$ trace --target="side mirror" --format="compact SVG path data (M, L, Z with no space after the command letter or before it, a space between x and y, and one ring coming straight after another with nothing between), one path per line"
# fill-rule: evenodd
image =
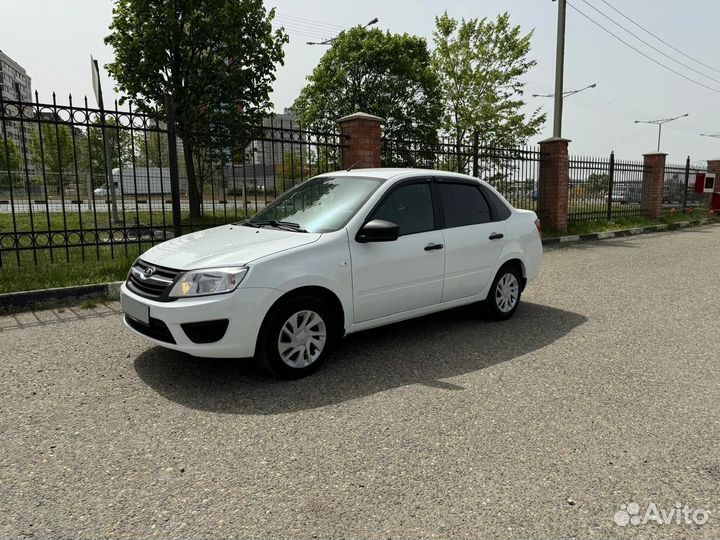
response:
M360 243L375 242L388 242L397 240L399 233L399 225L385 220L375 219L366 223L361 229L356 236L356 241Z

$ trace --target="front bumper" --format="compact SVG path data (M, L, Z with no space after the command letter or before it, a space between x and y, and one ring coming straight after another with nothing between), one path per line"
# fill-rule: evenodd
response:
M145 327L134 321L124 318L125 326L134 333L158 345L187 353L193 356L215 358L241 358L254 356L257 337L266 314L270 308L282 295L281 291L269 288L239 288L231 293L202 297L181 299L171 302L159 302L134 294L123 282L120 292L121 296L126 296L149 307L151 326ZM211 343L195 343L190 338L182 326L194 323L203 323L227 320L227 328L220 339Z

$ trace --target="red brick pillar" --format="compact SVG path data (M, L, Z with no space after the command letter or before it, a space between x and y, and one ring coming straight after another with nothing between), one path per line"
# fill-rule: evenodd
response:
M714 192L720 192L720 159L714 159L712 160L707 160L707 172L715 175ZM704 194L705 202L710 206L714 196L712 193ZM694 186L695 178L691 176L691 185ZM718 215L716 210L714 215Z
M545 230L555 231L563 234L567 232L569 175L569 162L568 147L570 140L561 138L551 138L539 142L541 155L540 168L538 183L538 209L537 213Z
M337 120L343 141L342 164L343 169L354 168L376 168L381 166L381 125L384 120L379 117L365 113L359 112Z
M641 206L647 211L649 216L654 219L659 219L662 215L662 209L664 185L665 168L666 158L667 154L659 152L644 154L644 162L645 170L643 173Z
M719 191L717 182L720 182L720 159L716 159L712 160L707 160L707 173L715 174L716 182L715 190ZM694 185L694 178L691 178L691 184Z

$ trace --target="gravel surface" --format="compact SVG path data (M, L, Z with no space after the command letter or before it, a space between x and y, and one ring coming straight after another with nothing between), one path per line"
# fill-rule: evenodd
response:
M514 320L495 324L478 315L477 307L464 308L348 337L331 361L317 375L295 382L270 381L252 362L196 359L152 346L122 329L118 304L21 314L0 318L0 538L184 538L255 537L310 538L553 537L703 538L720 537L720 227L710 226L690 230L581 244L547 251L541 279L530 286ZM710 512L706 524L616 524L613 517L630 501L640 505L640 518L651 504L668 513L678 503Z

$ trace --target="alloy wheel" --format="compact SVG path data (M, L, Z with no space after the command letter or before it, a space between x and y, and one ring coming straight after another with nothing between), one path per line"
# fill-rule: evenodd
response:
M291 368L304 368L316 361L321 356L327 341L327 327L325 322L319 314L311 310L302 310L291 315L282 326L278 340L278 353L283 362Z
M508 313L514 309L519 297L519 285L517 277L511 273L505 273L497 283L495 294L495 300L497 308L503 313Z

